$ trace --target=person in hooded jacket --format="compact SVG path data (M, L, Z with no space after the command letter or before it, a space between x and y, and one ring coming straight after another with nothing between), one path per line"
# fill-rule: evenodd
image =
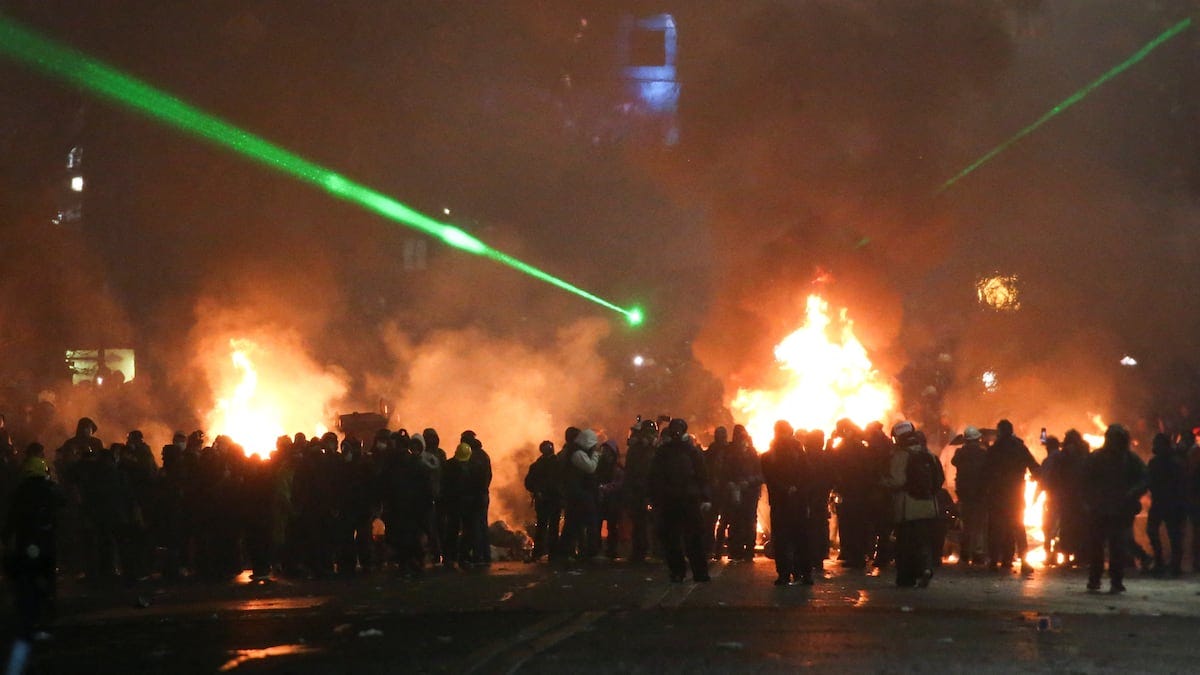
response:
M1037 480L1039 466L1023 441L1015 436L1012 422L1001 419L997 425L997 438L987 452L985 468L988 479L989 509L988 513L990 561L991 568L996 571L1004 567L1012 568L1015 555L1020 557L1022 574L1030 574L1033 570L1027 559L1027 542L1023 519L1025 475L1027 471Z
M390 495L396 514L395 521L398 529L397 544L397 561L403 576L411 579L423 575L425 564L425 550L421 540L424 524L430 521L435 493L434 486L441 468L435 455L426 451L423 435L417 434L410 438L408 447L399 455L394 483Z
M6 575L11 583L20 621L20 638L29 641L45 629L47 620L52 613L56 592L56 529L58 513L66 502L65 495L51 479L44 457L44 450L40 444L33 443L26 450L26 457L22 469L22 478L14 493L2 532Z
M460 440L473 447L470 459L472 466L471 473L473 480L471 484L473 494L471 519L473 559L476 564L483 566L490 565L492 561L491 550L488 534L490 499L490 487L493 477L492 467L490 458L474 431L468 430L462 433Z
M553 442L546 440L539 445L539 457L530 465L524 480L524 485L533 500L536 517L534 533L534 546L530 561L537 561L556 550L558 544L562 507L559 485L560 464L555 455L555 447Z
M441 472L445 465L448 458L445 450L440 447L440 436L434 428L425 428L421 433L425 446L425 451L437 460L438 467L434 490L434 506L428 523L424 526L427 545L433 564L441 563L443 558L442 535L445 529L440 502Z
M1176 451L1168 436L1159 432L1153 439L1152 446L1153 455L1148 464L1148 486L1152 500L1146 524L1146 532L1153 550L1155 574L1177 576L1182 573L1184 526L1187 515L1186 486L1186 469L1184 460ZM1170 563L1168 567L1164 555L1160 530L1165 524L1170 550Z
M957 495L962 523L960 565L985 564L987 548L987 488L986 459L987 451L983 444L981 431L973 426L967 426L963 432L963 444L955 452L951 461L956 470L954 487Z
M729 521L728 552L731 561L749 562L753 560L757 536L757 510L764 480L760 458L745 427L738 423L733 429L732 439L725 455L723 480L717 484L725 493L724 519Z
M929 451L911 422L901 421L892 427L894 444L889 473L884 479L884 485L893 492L893 518L896 525L896 585L902 587L926 587L932 578L935 566L933 561L935 532L940 513L934 497L945 482L940 460Z
M809 522L809 503L811 472L803 446L794 438L794 430L788 422L781 420L774 425L775 436L768 450L761 457L762 472L767 488L770 511L770 535L773 546L777 576L775 586L788 586L798 582L810 586L812 580L808 548L810 540L807 530Z
M96 572L88 566L98 545L95 532L91 527L83 506L83 496L96 456L105 446L97 436L98 426L91 418L83 417L78 420L74 436L66 440L56 452L54 458L54 470L67 501L60 518L59 529L62 534L61 565L73 572Z
M596 472L599 498L598 505L599 522L597 528L597 534L602 528L605 532L604 545L604 556L612 560L618 558L622 534L622 523L624 519L626 502L626 492L624 484L624 469L621 462L620 451L615 441L608 440L601 444L600 456Z
M833 436L835 447L833 458L836 470L836 487L839 497L837 509L840 549L839 558L844 567L856 569L865 567L868 558L873 556L878 527L879 495L878 482L883 469L882 461L864 437L863 431L847 419L837 423Z
M652 504L658 519L671 581L683 582L689 565L695 582L704 583L710 580L706 550L705 515L712 507L709 481L702 452L691 441L687 433L687 422L677 418L670 421L651 465L648 480Z
M1060 499L1059 515L1061 519L1059 549L1067 560L1063 562L1074 565L1082 562L1087 540L1088 522L1086 503L1086 467L1091 449L1078 430L1070 429L1065 433L1062 443L1062 453L1054 470L1055 480L1059 485Z
M598 555L601 542L599 528L599 484L596 472L600 461L599 440L596 432L589 428L579 432L564 451L564 463L562 468L565 514L560 544L564 549L566 557L575 556L586 561Z
M442 471L441 500L447 520L442 542L443 548L443 563L447 568L456 564L465 569L471 565L474 520L473 515L476 509L473 501L476 497L470 461L473 451L470 444L463 442L458 445L452 458L447 461Z
M1089 457L1086 468L1087 504L1090 525L1088 547L1089 568L1088 591L1100 590L1105 564L1105 551L1107 547L1110 593L1120 593L1126 590L1123 582L1128 553L1128 540L1134 519L1141 509L1140 499L1147 489L1146 468L1141 459L1131 451L1129 432L1120 424L1113 424L1106 429L1104 445Z

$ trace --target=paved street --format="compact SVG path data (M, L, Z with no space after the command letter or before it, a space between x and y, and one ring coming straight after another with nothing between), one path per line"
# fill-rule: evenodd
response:
M94 590L67 586L54 639L37 645L30 672L305 672L328 673L462 672L782 672L800 669L899 672L1194 672L1200 655L1200 579L1164 580L1132 576L1125 596L1086 593L1080 571L1047 571L1024 581L1016 575L946 570L928 590L895 589L890 578L830 568L830 578L813 587L775 588L770 560L717 567L712 584L669 584L660 566L607 563L568 568L502 562L485 571L432 573L422 581L405 581L383 574L346 581L290 582Z

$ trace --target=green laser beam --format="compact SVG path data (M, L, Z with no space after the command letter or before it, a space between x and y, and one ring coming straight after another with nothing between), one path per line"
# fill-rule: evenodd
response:
M1051 109L1037 120L1019 131L1013 136L978 159L940 186L937 193L945 191L960 180L991 160L1059 114L1080 101L1098 88L1147 56L1158 47L1170 40L1192 25L1191 17L1181 21L1165 31L1125 60Z
M644 312L638 307L624 308L490 246L460 228L429 217L378 191L349 179L267 140L228 123L142 81L73 49L42 36L0 15L0 54L143 114L166 125L199 137L323 189L330 194L358 205L367 210L436 238L448 246L495 261L623 315L635 327L644 321Z

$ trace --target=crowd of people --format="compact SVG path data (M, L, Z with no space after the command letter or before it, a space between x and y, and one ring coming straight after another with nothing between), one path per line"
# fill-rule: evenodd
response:
M1192 434L1155 437L1149 467L1132 451L1128 430L1113 424L1095 453L1074 429L1062 441L1043 434L1047 457L1040 465L1006 419L993 430L968 427L939 457L912 423L856 425L843 419L828 437L822 430L796 430L782 419L761 455L744 426L715 429L713 442L703 449L682 419L638 420L630 429L625 451L593 429L568 428L560 446L544 440L524 479L536 514L529 562L662 557L673 581L708 582L710 560L749 561L761 553L773 557L779 586L815 583L833 551L846 569L894 566L898 586L927 586L956 538L959 563L1031 573L1023 514L1027 474L1045 494L1045 551L1048 564L1087 565L1089 589L1099 589L1107 563L1111 592L1120 592L1131 558L1166 576L1182 574L1184 526L1200 522L1200 451ZM44 446L32 442L20 453L0 421L0 487L4 506L5 568L24 612L36 617L39 598L52 596L58 573L89 579L231 579L249 568L252 581L284 576L350 575L390 566L406 577L419 577L431 564L467 568L492 564L488 519L492 474L491 459L474 431L463 431L450 453L442 449L438 431L379 430L366 444L352 436L280 437L268 460L248 454L229 437L177 433L156 457L140 431L130 431L122 443L103 444L94 421L84 417L48 463ZM1140 551L1131 531L1147 489L1153 499L1146 524L1154 555ZM770 515L759 523L763 487ZM949 485L944 470L952 465L956 476ZM1159 535L1167 530L1169 560Z

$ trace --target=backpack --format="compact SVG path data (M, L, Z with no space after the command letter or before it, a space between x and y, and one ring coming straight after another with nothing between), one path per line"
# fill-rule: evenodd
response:
M904 491L909 497L919 500L926 500L933 499L944 482L944 475L940 475L941 471L940 462L929 452L923 450L916 453L910 452L906 464Z

